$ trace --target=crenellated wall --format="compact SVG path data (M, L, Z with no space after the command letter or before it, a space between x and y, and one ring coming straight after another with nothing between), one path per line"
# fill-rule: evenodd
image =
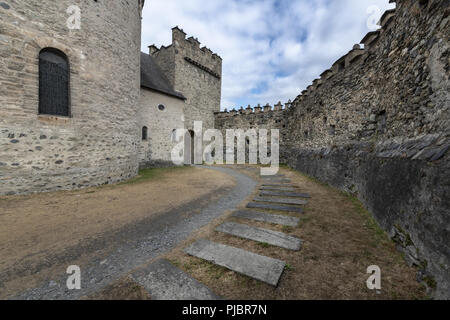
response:
M181 29L177 27L172 29L172 44L158 48L154 45L149 46L149 50L150 54L155 60L169 80L176 91L181 92L186 97L185 118L186 129L193 129L193 125L194 121L203 121L203 128L214 128L214 113L220 110L222 75L222 58L205 47L201 47L199 40L193 37L186 38L186 33Z
M280 112L270 112L261 117L256 111L249 114L223 113L216 114L216 127L221 128L247 128L252 126L281 129L281 161L305 173L358 196L406 255L407 261L420 267L420 278L439 298L450 298L450 182L449 147L450 126L449 39L449 1L441 0L427 1L397 0L396 9L387 11L380 20L380 30L369 33L347 54L339 59L292 102L292 106Z
M232 109L229 113L225 108L225 111L215 113L215 118L216 128L221 129L225 135L225 129L231 129L238 128L246 130L251 129L259 129L263 128L272 129L278 129L283 130L283 125L285 128L285 112L292 106L290 101L283 106L280 101L273 107L267 104L263 107L259 105L253 108L249 105L245 110L242 106L239 110Z

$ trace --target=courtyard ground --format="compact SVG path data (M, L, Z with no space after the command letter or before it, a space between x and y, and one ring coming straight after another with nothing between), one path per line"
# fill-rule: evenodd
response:
M124 183L75 191L57 192L20 196L12 196L0 197L0 298L10 297L24 290L38 286L41 282L52 281L54 274L63 274L69 265L83 265L95 257L105 257L123 242L131 241L137 231L136 225L145 225L169 211L185 207L185 212L176 214L172 219L183 218L189 209L196 210L193 201L199 208L236 185L233 177L217 171L191 167L176 168L145 170L136 178ZM127 233L121 233L119 238L116 232L128 227Z
M287 227L231 217L231 211L195 233L193 236L164 257L217 294L227 299L263 300L270 299L280 300L321 299L349 299L370 300L393 299L426 299L425 288L416 281L416 269L407 265L401 253L396 250L395 245L379 227L357 199L285 167L280 171L303 191L312 195L297 228ZM287 265L278 286L274 287L197 258L189 256L182 250L197 240L205 239L250 251L261 255L286 261ZM303 240L302 250L296 252L228 235L215 231L216 227L226 221L230 221L287 233ZM370 265L379 265L382 273L382 290L369 290L365 284L369 276L366 271ZM110 287L89 298L94 299L124 299L124 292ZM258 170L250 167L240 167L240 171L250 175L255 179L259 179ZM257 194L256 190L241 205L238 209L244 209L246 204ZM125 277L121 280L125 289L129 280ZM136 296L138 288L126 294ZM283 213L286 215L298 216L298 214ZM121 281L114 285L121 287Z
M217 212L217 216L191 232L181 241L176 242L172 248L148 260L144 259L140 265L146 265L159 258L165 258L219 295L227 299L248 299L252 300L283 299L426 299L425 290L416 280L416 269L408 266L394 244L377 225L358 200L285 167L279 170L303 191L311 195L304 214L275 213L300 217L299 227L288 227L230 217L235 209L243 209L258 193L256 185L236 189L237 178L223 172L201 168L186 168L145 171L139 178L127 183L78 191L0 198L0 299L27 288L33 288L43 281L48 281L53 273L64 271L68 264L82 264L96 256L104 257L114 250L115 237L104 236L113 230L136 224L146 226L140 231L150 238L159 226L155 221L171 220L173 208L177 216L189 211L199 215L205 206L192 206L223 201L233 187L237 193L231 195L231 200L250 187L248 192L236 206ZM183 250L192 243L203 238L288 262L277 288L185 254ZM282 232L300 238L303 242L301 250L295 252L217 232L214 228L226 221L230 221ZM152 299L145 290L126 275L134 270L127 270L121 277L108 282L100 289L82 296L83 299ZM382 273L382 289L378 291L368 290L366 268L378 264ZM234 166L226 170L250 177L254 181L261 182L258 168L249 166ZM134 227L122 236L133 238ZM95 238L104 239L101 243L94 242Z

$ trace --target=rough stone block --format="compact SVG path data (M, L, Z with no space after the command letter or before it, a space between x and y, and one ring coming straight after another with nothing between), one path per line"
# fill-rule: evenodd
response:
M252 203L254 202L247 204L247 208L263 209L279 211L294 212L299 213L303 213L303 209L299 207L290 206L276 205L272 204L256 203Z
M251 227L247 225L229 222L221 225L216 229L216 231L243 238L263 243L266 243L275 246L291 250L296 251L300 250L301 246L301 240L295 237L290 236L283 233L271 230L259 228Z
M275 187L271 186L263 186L259 188L261 189L259 190L268 191L279 191L294 192L298 190L294 187L290 187L276 186Z
M310 195L305 193L288 192L270 191L261 191L260 194L260 196L273 196L290 197L309 198L310 198Z
M144 287L150 293L152 300L220 300L221 298L215 294L208 288L173 265L168 260L160 259L143 269L134 272L131 276L132 279Z
M282 204L301 205L306 205L308 202L304 200L283 198L263 197L258 197L254 198L254 201L258 202L275 203Z
M264 222L287 226L294 227L298 226L300 219L295 217L286 216L254 211L248 210L241 210L234 213L233 217Z
M236 272L269 284L273 286L277 286L282 273L283 273L286 263L280 260L275 259L259 255L251 252L202 239L196 242L184 250L185 253L229 269Z

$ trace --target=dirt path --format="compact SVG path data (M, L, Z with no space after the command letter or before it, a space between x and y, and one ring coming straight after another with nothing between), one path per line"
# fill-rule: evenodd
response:
M0 298L16 297L26 299L70 299L79 297L108 284L121 275L140 264L166 252L188 237L190 233L207 224L229 207L239 203L254 187L255 183L248 177L228 169L191 168L166 171L150 180L138 180L133 183L87 189L79 191L50 193L37 195L0 198ZM82 290L68 292L65 287L66 276L65 271L69 265L79 265L82 270Z

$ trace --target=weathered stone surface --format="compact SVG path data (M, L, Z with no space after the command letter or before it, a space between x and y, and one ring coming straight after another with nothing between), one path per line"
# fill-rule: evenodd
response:
M247 205L247 208L262 209L291 212L303 213L303 209L299 207L289 206L278 205L272 204L258 203L252 202Z
M292 184L273 183L264 183L263 182L262 187L276 187L274 188L281 187L297 187L296 185Z
M259 190L266 191L277 191L294 192L298 190L298 189L293 187L289 187L277 186L278 187L270 186L263 186L259 188L261 189Z
M306 198L310 198L310 195L305 193L291 192L272 191L261 191L260 194L260 196L273 196L278 197L276 196L287 197L293 197Z
M208 288L173 265L168 260L160 259L145 268L136 271L132 273L131 278L141 285L150 293L152 300L219 300L221 298L215 294Z
M19 0L7 10L0 8L0 84L0 162L5 163L1 172L0 194L18 194L56 190L64 190L112 183L125 180L136 175L138 171L138 161L136 146L140 139L137 121L138 103L140 88L141 8L138 0L128 1L96 1L46 0ZM70 117L61 117L38 115L39 97L39 52L48 47L58 49L66 55L70 63ZM81 30L68 30L67 23L69 16L65 11L74 4L79 5L82 13Z
M216 228L216 231L251 240L272 245L291 250L296 251L300 250L301 244L301 240L295 237L290 236L283 233L270 230L266 229L258 228L251 227L247 225L229 222L223 224Z
M141 168L158 167L159 163L167 162L173 166L174 165L171 159L171 151L178 143L173 137L173 130L177 128L184 128L183 116L185 108L185 104L183 100L148 89L142 88L140 92L139 107L140 105L139 116L139 128L147 127L149 133L147 139L139 141L139 159ZM158 109L159 104L165 107L163 111Z
M289 183L292 181L288 179L282 179L270 178L266 178L262 180L265 182L263 183L273 183L276 184L274 183L282 184Z
M285 216L255 211L249 210L239 210L233 214L233 217L258 221L277 224L286 226L295 227L299 225L300 219L296 217Z
M203 121L203 128L214 128L214 112L219 112L220 108L222 75L222 60L218 55L213 53L209 48L200 48L200 42L192 37L186 38L186 33L177 27L172 29L172 43L168 46L164 46L157 50L151 51L151 54L161 68L176 91L181 92L187 98L185 109L185 128L192 130L194 121Z
M251 252L202 239L196 242L184 250L185 253L213 263L249 277L265 282L273 286L277 286L286 264L283 261L255 254Z
M450 25L448 15L448 0L422 1L405 0L396 2L395 15L384 23L379 34L365 38L364 49L356 48L343 57L293 101L292 105L283 110L278 110L255 108L255 112L233 116L227 113L216 115L216 127L223 130L237 128L244 129L253 128L280 129L280 161L313 177L346 191L357 194L387 232L392 233L396 225L409 233L426 275L435 278L437 285L436 291L438 297L450 298L450 258L447 245L449 218L448 184L449 168L449 142L450 114L449 110L450 88L448 61Z
M286 176L283 174L278 174L270 176L265 176L261 175L262 178L283 178Z
M302 205L306 205L308 202L304 200L295 199L289 198L291 199L285 198L263 197L257 197L253 199L255 200L253 201L260 202L274 203L283 204Z

